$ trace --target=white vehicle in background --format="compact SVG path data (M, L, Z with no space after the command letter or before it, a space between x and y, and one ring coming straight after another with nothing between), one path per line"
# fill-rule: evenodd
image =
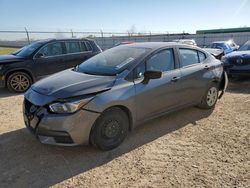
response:
M178 40L173 40L173 42L181 43L184 44L197 46L196 42L194 41L196 40L190 39L176 39Z

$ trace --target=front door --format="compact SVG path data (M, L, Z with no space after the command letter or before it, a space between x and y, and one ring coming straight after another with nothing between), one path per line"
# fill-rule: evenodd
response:
M180 95L181 89L178 85L179 80L181 75L180 70L175 69L175 65L174 50L172 49L165 49L158 52L153 55L145 62L139 65L135 70L135 81L134 79L136 94L136 106L137 120L141 121L164 111L169 110L180 105L179 100L180 102ZM162 72L162 77L158 79L151 80L147 83L142 82L144 78L143 73L149 70L156 70Z
M35 56L34 59L33 68L35 76L38 79L40 79L44 77L63 70L66 69L65 65L64 56L63 43L61 42L54 42L46 45L40 50L38 52Z

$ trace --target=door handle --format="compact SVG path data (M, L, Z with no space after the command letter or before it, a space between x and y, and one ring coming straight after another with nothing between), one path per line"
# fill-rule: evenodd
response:
M181 78L176 76L172 78L171 81L174 82L178 81L178 80Z

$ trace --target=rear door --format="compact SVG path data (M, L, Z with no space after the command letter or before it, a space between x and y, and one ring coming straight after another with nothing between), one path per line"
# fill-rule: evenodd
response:
M208 65L203 63L204 62L206 58L206 54L202 52L195 49L187 48L179 48L180 72L181 70L181 79L179 83L180 84L182 89L181 93L182 97L181 96L182 101L180 101L184 104L191 104L199 102L203 96L206 90L208 81L211 77L208 72L210 68Z
M34 57L34 62L32 66L33 66L34 73L38 79L40 79L46 76L60 71L65 69L65 64L64 57L65 53L64 49L63 44L62 42L52 42L47 44L38 51Z
M179 105L180 95L180 88L178 84L178 80L180 77L180 71L176 67L176 63L175 65L176 59L174 53L174 49L170 48L169 49L165 49L157 52L149 57L146 61L142 63L135 69L134 73L135 79L134 79L136 94L136 106L137 120L140 121L167 110L175 107ZM162 72L162 77L158 79L151 80L146 84L142 82L144 78L143 73L148 70L156 70Z
M79 41L76 40L72 41L65 41L65 43L66 53L67 53L65 57L66 65L68 68L73 67L80 64L92 56L92 48L86 46L86 42L82 41Z

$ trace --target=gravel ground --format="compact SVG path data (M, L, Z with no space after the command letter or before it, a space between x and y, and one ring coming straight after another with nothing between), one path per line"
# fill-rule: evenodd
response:
M46 187L50 186L61 187L147 187L250 187L250 78L231 80L228 91L218 103L214 110L202 110L192 107L151 121L135 129L120 147L112 151L102 152L90 147L57 147L40 144L24 127L22 115L22 95L12 95L4 90L0 90L0 183L0 187Z

